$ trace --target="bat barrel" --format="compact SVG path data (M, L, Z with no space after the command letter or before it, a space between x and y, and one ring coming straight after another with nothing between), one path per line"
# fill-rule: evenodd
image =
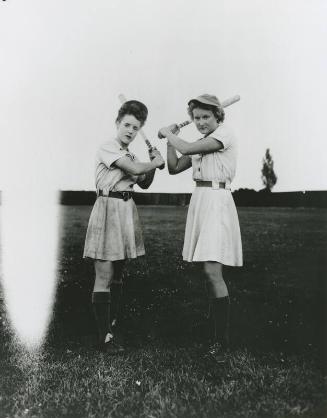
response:
M240 100L240 96L238 95L236 95L232 97L223 101L221 104L223 108L227 107L235 103Z

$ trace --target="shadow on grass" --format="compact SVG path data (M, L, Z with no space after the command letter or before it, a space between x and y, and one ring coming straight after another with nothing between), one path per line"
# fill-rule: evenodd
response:
M163 345L190 346L207 342L210 334L210 326L207 319L207 297L199 266L191 266L187 271L163 276L156 274L138 261L127 267L124 279L124 294L122 323L128 345L143 347L150 343L159 343ZM231 281L229 285L231 297L231 334L232 348L236 349L245 348L253 352L273 352L289 354L302 354L316 357L320 363L325 365L326 339L326 303L324 294L315 290L301 289L273 286L268 288L262 287L255 290L238 288L238 283ZM75 280L65 281L58 287L55 310L48 336L49 343L61 345L76 340L95 340L95 327L90 300L92 290L91 281ZM84 277L93 275L92 264L85 264Z
M326 292L325 275L326 210L275 208L241 208L239 212L242 234L245 264L242 269L225 268L225 275L231 296L231 335L234 348L247 349L255 352L300 353L310 358L313 354L323 363L326 350ZM139 207L147 253L146 257L128 262L124 276L124 301L123 324L128 344L132 346L146 346L152 342L162 345L191 346L207 340L209 332L206 316L207 312L206 291L200 265L181 262L181 254L187 207ZM94 276L92 264L82 259L84 241L88 219L92 208L85 206L63 206L60 231L60 253L58 257L58 284L55 309L48 336L49 345L64 346L71 341L95 341L95 326L92 313L91 298Z

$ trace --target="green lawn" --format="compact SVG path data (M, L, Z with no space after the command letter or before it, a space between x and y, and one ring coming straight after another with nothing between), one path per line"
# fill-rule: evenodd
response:
M326 364L325 360L326 300L326 265L327 211L322 209L239 208L245 263L243 268L227 268L225 274L232 300L232 336L233 348L229 362L222 366L207 355L203 345L207 333L205 288L200 266L182 262L181 257L186 211L185 207L140 207L147 253L146 257L129 262L125 272L125 306L124 321L128 351L120 357L110 357L93 351L95 333L90 304L90 295L93 283L93 265L81 259L84 237L91 207L62 206L60 252L58 256L58 289L53 319L45 346L39 353L29 353L19 346L4 323L1 328L0 367L0 417L36 416L41 417L102 417L106 416L119 417L326 417Z

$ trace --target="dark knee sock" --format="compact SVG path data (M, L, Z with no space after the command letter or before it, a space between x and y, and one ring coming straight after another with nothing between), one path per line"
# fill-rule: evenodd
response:
M122 283L112 283L110 287L111 299L111 311L110 318L111 316L111 321L116 321L120 322L121 320L122 304Z
M214 333L213 337L215 342L219 342L225 349L229 348L229 330L230 308L230 301L229 296L225 296L227 297L217 298L211 299L210 304L210 311L213 324L213 329Z
M98 332L99 342L104 343L107 333L110 332L111 334L110 313L110 292L92 292L92 304L97 326Z

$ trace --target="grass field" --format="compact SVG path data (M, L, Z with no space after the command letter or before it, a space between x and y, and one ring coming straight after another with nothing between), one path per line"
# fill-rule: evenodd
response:
M205 288L200 266L180 261L186 212L186 207L140 207L139 211L144 229L147 256L128 262L124 275L125 289L124 326L126 330L127 353L119 357L111 357L94 352L95 328L91 311L90 296L93 284L93 266L81 258L86 227L91 208L86 206L63 206L60 230L60 253L58 257L58 288L55 308L46 344L38 353L29 353L17 344L4 323L1 330L0 367L0 417L32 416L53 417L111 416L116 417L327 417L326 398L326 364L324 355L326 347L326 273L327 211L323 209L239 208L245 263L244 268L226 268L225 275L230 291L232 306L231 316L233 349L228 363L222 366L206 355L202 344L207 335Z

